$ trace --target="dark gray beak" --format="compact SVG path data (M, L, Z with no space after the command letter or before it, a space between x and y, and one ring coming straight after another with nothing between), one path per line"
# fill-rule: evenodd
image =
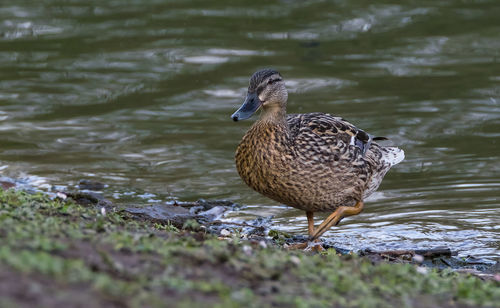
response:
M235 121L244 120L250 118L259 108L262 104L262 103L259 99L256 93L247 93L246 99L242 105L236 112L232 114L231 118Z

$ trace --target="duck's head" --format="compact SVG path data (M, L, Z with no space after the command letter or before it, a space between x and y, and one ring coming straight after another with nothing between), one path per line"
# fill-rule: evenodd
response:
M235 121L247 119L250 117L262 106L264 112L285 110L288 94L282 77L278 71L271 69L263 69L254 73L250 79L247 95L243 104L231 117Z

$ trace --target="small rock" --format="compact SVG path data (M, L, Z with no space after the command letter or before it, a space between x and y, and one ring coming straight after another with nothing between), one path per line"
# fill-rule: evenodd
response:
M230 208L232 208L236 206L233 202L225 200L208 200L200 199L194 203L198 206L203 206L204 210L209 210L215 207L220 206ZM183 205L185 204L180 204Z
M173 225L178 228L183 228L184 224L189 220L194 220L195 215L191 214L189 210L185 208L180 206L176 206L169 204L157 204L147 207L131 208L127 208L124 210L130 213L143 219L153 222L158 222L167 223L169 222Z
M67 196L68 197L72 198L77 204L84 206L90 206L94 205L110 207L112 204L110 201L106 199L100 194L92 192L82 192L78 191L80 192L73 192L75 193L68 192L64 192Z
M7 190L11 188L16 186L16 184L11 182L4 181L0 181L0 188L5 189L3 190Z
M218 217L224 213L227 209L227 207L221 206L216 206L206 211L198 213L198 215L204 216L211 220L212 220Z
M489 271L493 273L500 274L500 261L497 261L496 263L489 268Z
M222 229L220 232L221 237L222 236L226 236L224 237L230 236L231 232L230 231L226 229Z
M199 213L204 210L204 207L202 206L192 206L194 207L190 207L189 210L191 214L195 215Z
M244 245L242 248L242 249L245 255L246 254L248 256L250 256L252 253L252 248L248 245Z
M269 216L267 217L257 217L256 219L248 221L246 221L247 224L256 227L269 227L272 223L272 218L275 216Z
M67 195L65 193L61 192L57 192L56 195L56 197L62 200L66 200L67 199Z
M417 272L421 274L425 274L424 275L428 273L428 269L427 268L422 266L418 266L416 269Z
M79 188L83 190L90 190L99 191L105 188L106 186L106 185L100 182L95 181L91 180L83 179L79 181Z
M300 260L297 256L293 256L293 254L290 258L290 260L293 264L298 265L302 262Z
M267 246L266 242L261 240L260 242L259 240L259 246L263 248L267 248Z
M422 255L416 254L412 257L412 259L413 261L419 264L420 264L424 261L424 257Z

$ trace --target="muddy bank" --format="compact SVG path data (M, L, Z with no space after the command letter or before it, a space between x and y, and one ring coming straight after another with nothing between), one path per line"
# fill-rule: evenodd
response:
M274 306L332 306L378 307L395 306L430 307L493 307L500 301L500 282L493 279L482 279L447 269L439 270L392 260L393 264L351 254L339 255L333 248L317 253L310 251L290 251L282 248L297 239L270 229L268 221L262 219L241 224L228 224L218 220L222 211L237 210L237 206L229 203L204 201L170 204L164 208L136 209L119 209L99 194L83 192L59 192L50 197L46 194L0 189L0 276L5 283L0 283L0 307L30 307L35 303L42 303L52 307L65 307L88 303L95 307L162 307L166 305L175 307L218 306L224 307L247 306L263 307Z
M293 235L273 229L273 223L271 217L259 217L252 220L233 222L221 220L228 211L238 211L243 206L224 200L207 200L201 199L194 202L184 202L178 201L167 203L158 203L146 206L128 207L120 209L130 214L136 219L151 223L170 225L178 229L187 229L207 232L221 238L227 238L238 237L239 239L282 248L287 248L293 245L307 241L307 237L303 235ZM334 246L329 240L322 239L321 245L325 250L334 249L338 254L345 255L357 254L375 263L382 262L406 264L413 264L425 267L443 269L449 269L472 274L484 279L500 280L500 263L484 262L473 257L459 258L452 247L437 247L426 249L414 249L379 251L366 247L361 247L353 251ZM64 196L72 199L77 203L88 206L92 205L97 207L112 208L114 204L106 199L101 194L91 191L104 189L107 185L87 180L80 180L79 185L80 191L59 193L59 197Z
M82 178L74 189L60 191L56 189L49 194L53 199L64 200L71 200L80 205L97 209L102 212L111 211L118 211L129 214L133 219L151 224L165 225L178 230L188 230L205 232L221 238L231 238L236 237L241 240L259 244L263 246L272 246L285 249L292 245L307 241L307 237L303 235L293 235L273 229L272 217L261 217L251 220L232 222L225 221L223 217L227 212L240 210L243 206L224 200L200 200L193 202L186 202L176 201L168 203L157 203L150 205L143 205L124 207L118 207L101 193L109 186L103 183ZM469 256L465 258L459 258L452 247L435 247L427 249L413 249L380 251L374 250L369 247L360 247L355 250L347 250L336 246L326 239L322 239L321 245L325 250L334 249L338 254L345 255L355 254L365 258L374 263L385 262L389 263L410 264L431 268L446 269L452 269L458 272L470 273L483 279L500 280L500 262L492 263ZM2 177L0 181L0 188L5 190L10 188L26 190L33 192L37 189L28 185L25 181Z
M240 239L263 243L286 249L292 245L307 241L307 236L296 236L284 232L273 230L272 219L263 217L248 221L236 222L227 222L219 220L225 212L237 210L242 206L226 201L220 200L213 201L199 200L195 202L177 202L169 204L157 204L140 208L125 208L127 212L133 214L136 218L154 223L171 224L178 228L186 227L186 223L196 222L196 230L203 230L220 237L239 237ZM448 268L459 271L473 274L484 279L500 280L500 263L487 263L473 257L459 258L452 247L438 247L426 249L414 249L379 251L368 248L360 248L354 251L347 250L334 246L327 240L323 240L321 246L325 249L333 249L338 253L344 255L357 254L368 259L374 263L380 262L413 264L426 267L444 269Z

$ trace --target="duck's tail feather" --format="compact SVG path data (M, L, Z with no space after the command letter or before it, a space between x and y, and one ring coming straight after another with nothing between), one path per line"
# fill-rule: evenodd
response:
M403 150L396 147L383 147L382 150L382 160L387 163L391 166L395 165L401 162L405 157L405 155Z

